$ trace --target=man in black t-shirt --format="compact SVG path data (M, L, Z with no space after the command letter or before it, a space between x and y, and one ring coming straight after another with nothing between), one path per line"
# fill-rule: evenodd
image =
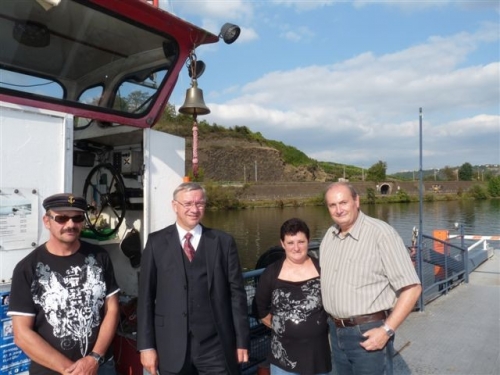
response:
M117 327L119 316L118 288L110 258L106 251L100 247L79 241L79 237L84 223L87 204L83 198L64 193L51 196L45 199L43 203L46 213L43 218L44 226L50 231L50 238L46 243L38 247L16 265L13 274L8 315L12 317L15 342L31 359L30 375L63 374L115 374L111 346Z

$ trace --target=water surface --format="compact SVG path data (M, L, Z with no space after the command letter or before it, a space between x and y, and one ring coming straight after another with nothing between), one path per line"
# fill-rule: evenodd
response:
M203 223L208 226L223 230L233 235L237 243L242 267L247 270L253 269L259 256L271 247L279 244L279 230L282 223L289 218L296 217L303 219L309 226L311 233L311 240L320 241L332 221L325 206L308 207L258 208L242 210L214 211L207 211ZM475 201L424 202L423 207L423 233L431 236L434 229L447 229L452 234L459 234L454 223L461 223L464 227L465 234L484 235L500 235L500 200ZM419 227L419 202L414 203L402 203L367 205L362 205L361 209L367 214L385 221L392 225L402 237L405 243L409 244L411 240L413 227Z

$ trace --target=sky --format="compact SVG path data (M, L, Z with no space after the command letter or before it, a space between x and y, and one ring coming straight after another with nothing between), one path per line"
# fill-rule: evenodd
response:
M227 127L245 126L267 138L295 147L315 160L347 164L367 168L380 161L387 163L387 172L418 171L420 167L420 140L422 140L422 169L439 169L446 166L500 164L500 0L450 1L399 1L266 0L254 1L232 0L160 0L160 7L217 35L222 25L228 21L241 27L240 38L230 46L222 42L201 46L196 51L197 59L206 63L206 70L198 80L198 87L203 90L204 101L212 112L197 119ZM190 82L187 70L183 70L170 100L177 109L182 105Z

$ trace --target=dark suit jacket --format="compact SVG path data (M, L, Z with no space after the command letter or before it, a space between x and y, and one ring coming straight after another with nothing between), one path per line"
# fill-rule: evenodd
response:
M138 350L153 348L157 350L160 371L179 372L183 366L186 353L188 333L188 308L186 278L182 250L177 229L174 224L164 229L150 234L142 256L138 300L138 327L137 344ZM236 358L236 348L248 348L249 340L249 330L246 295L243 284L242 272L234 239L228 233L204 227L199 245L205 250L210 303L218 334L222 344L230 374L237 374L239 370Z

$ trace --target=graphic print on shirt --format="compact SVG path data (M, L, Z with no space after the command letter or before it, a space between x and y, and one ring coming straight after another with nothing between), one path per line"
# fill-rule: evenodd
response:
M89 255L85 260L85 265L72 267L67 270L65 275L52 271L49 266L42 263L37 263L36 278L31 286L34 303L40 305L45 314L45 318L52 327L54 337L61 339L61 349L69 350L78 345L82 357L86 355L89 348L89 339L94 328L99 326L101 318L99 312L104 303L106 292L106 287L104 276L93 255Z
M299 324L306 321L308 317L313 311L318 309L321 305L321 297L320 284L315 280L310 280L301 287L302 297L294 299L291 295L291 292L287 292L282 289L278 288L273 291L272 300L272 304L276 310L272 318L272 328L276 334L272 336L271 347L272 355L284 366L292 369L296 367L297 362L290 359L279 338L284 335L286 331L286 322L290 321L295 324Z

